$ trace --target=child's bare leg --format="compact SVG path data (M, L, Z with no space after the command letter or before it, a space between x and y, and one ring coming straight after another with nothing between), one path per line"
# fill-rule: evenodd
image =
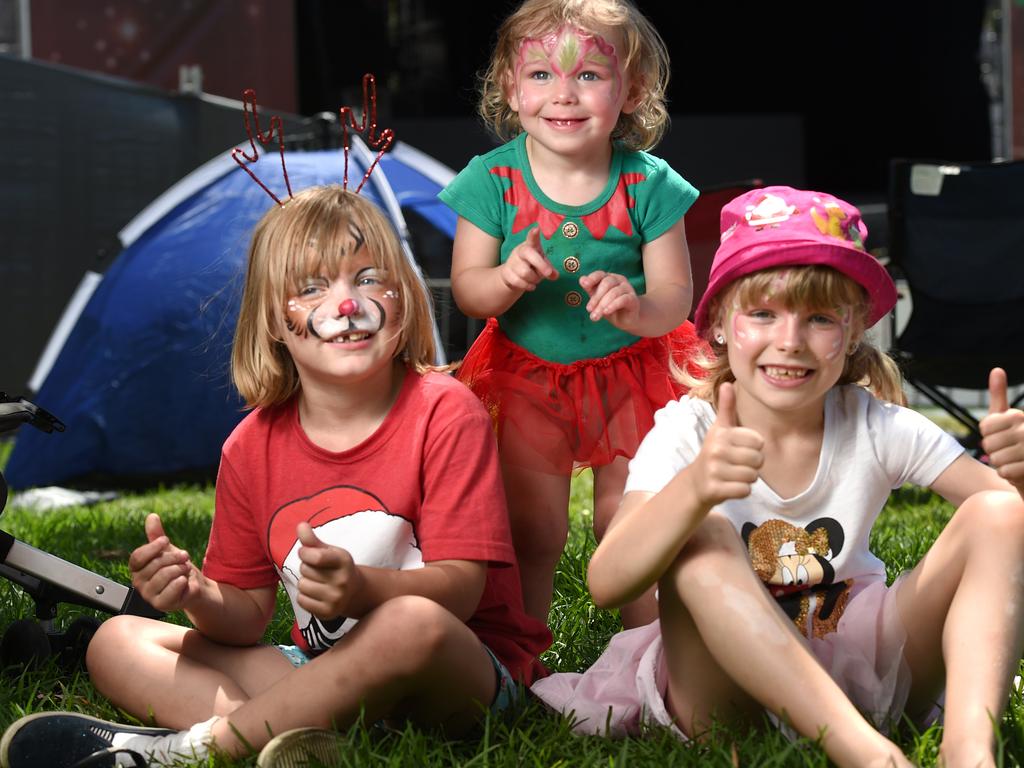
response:
M628 460L623 457L619 457L609 464L593 468L594 482L593 488L594 504L594 514L593 527L596 540L600 542L621 501L628 471ZM621 607L620 612L624 629L647 625L658 617L658 608L653 587L638 599Z
M566 543L568 534L568 506L570 479L568 475L547 474L502 461L502 470L514 546L519 564L525 611L546 624L552 598L554 574Z
M449 736L463 735L482 717L498 689L493 663L474 633L460 620L438 604L418 596L404 596L391 600L369 614L334 648L297 669L214 725L213 736L219 748L239 757L263 746L272 736L297 727L345 728L355 722L363 707L368 724L383 719L408 719L426 727L441 727Z
M896 601L908 634L905 656L914 678L907 712L914 717L928 713L945 680L944 734L941 754L947 766L995 766L993 722L998 722L1007 703L1009 690L1024 644L1024 503L1016 493L984 492L971 497L963 503L922 560L900 585Z
M213 643L194 630L150 619L126 615L111 618L102 625L90 642L87 655L89 675L97 689L118 706L144 722L154 719L161 727L183 729L215 715L225 715L266 689L294 668L277 649L264 646L236 647Z
M815 739L821 734L826 753L839 766L910 766L902 752L865 720L814 657L791 622L778 607L749 565L744 547L731 523L713 512L696 531L673 566L660 581L659 601L666 660L669 672L668 706L686 733L701 734L714 719L746 719L755 711L753 701L784 718L802 735Z

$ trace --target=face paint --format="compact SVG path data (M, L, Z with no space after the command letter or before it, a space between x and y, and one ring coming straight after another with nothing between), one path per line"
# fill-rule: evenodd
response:
M520 100L526 98L522 88L522 73L524 68L537 67L550 70L552 74L563 80L577 77L582 72L590 70L606 73L612 83L611 99L617 99L621 93L623 77L615 51L615 47L599 35L589 33L578 28L566 25L554 32L539 38L525 38L520 45L514 72Z
M738 299L735 299L732 307L726 316L732 327L734 345L741 351L748 340L748 333L746 328L737 323L737 319L741 316L742 312Z
M285 319L287 328L301 338L313 337L323 341L346 340L379 332L387 322L387 313L380 299L391 298L383 296L387 292L378 280L376 267L365 267L356 273L353 287L343 289L347 292L355 292L359 298L348 297L336 302L340 284L345 280L339 279L330 284L322 278L313 279L307 289L312 299L304 302L301 298L289 300L289 311Z
M360 229L350 222L347 228L352 240L341 245L337 276L332 280L322 275L311 275L298 283L297 295L287 298L284 322L287 329L301 339L314 338L324 341L358 341L380 331L387 322L387 313L381 301L392 301L398 294L387 284L382 270L366 262L372 260L362 254L365 239ZM321 259L320 270L328 267ZM311 268L317 268L316 263L309 263Z
M844 307L837 310L841 332L841 336L833 342L833 347L831 352L826 355L826 359L831 360L844 353L848 346L852 328L851 324L852 318L852 310L848 307Z

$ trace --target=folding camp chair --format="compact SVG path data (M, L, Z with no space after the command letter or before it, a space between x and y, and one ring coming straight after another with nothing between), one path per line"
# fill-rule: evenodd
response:
M16 621L7 628L0 643L0 665L4 668L23 665L54 654L63 665L69 667L76 665L82 660L87 645L100 622L89 615L72 621L65 632L56 632L55 623L59 603L69 603L113 614L124 613L155 617L162 616L132 589L33 547L0 530L0 575L21 587L34 600L36 620L24 619ZM63 423L36 405L22 398L10 398L0 391L0 434L13 430L22 424L28 424L47 433L64 431ZM9 488L0 472L0 514L6 505Z
M693 285L693 300L690 315L691 320L698 303L706 289L712 262L720 241L720 213L723 206L736 197L763 184L760 180L751 179L724 183L702 188L698 198L687 212L684 219L689 250Z
M891 163L889 195L889 265L895 275L907 281L912 306L909 321L897 337L894 321L892 353L909 383L968 430L961 443L978 453L980 440L977 417L939 388L986 389L990 369L998 365L1006 370L1010 386L1024 383L1024 162L988 163L952 163L899 159Z

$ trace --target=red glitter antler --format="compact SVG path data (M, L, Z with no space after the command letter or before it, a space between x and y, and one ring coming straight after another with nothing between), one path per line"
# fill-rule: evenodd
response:
M378 153L365 172L361 181L355 191L357 195L395 139L391 128L383 129L378 135L376 85L374 74L366 73L362 79L363 99L361 120L357 121L352 108L346 106L339 109L342 132L342 145L344 160L343 187L348 190L348 171L350 147L349 128L358 133L366 133L366 143ZM260 159L255 140L266 146L271 143L276 136L283 174L289 200L293 196L285 162L283 123L278 115L271 116L269 129L265 134L260 130L255 91L247 88L243 93L243 118L251 152L247 153L241 148L233 148L230 157L280 206L285 204L254 174L249 165ZM250 108L253 117L250 122Z
M281 165L289 199L293 197L284 157L284 139L282 119L276 115L272 116L270 120L270 127L266 134L260 131L255 91L247 88L243 93L243 119L252 152L251 156L240 148L234 148L231 152L232 159L279 205L284 205L281 201L253 172L248 166L249 163L255 163L260 157L255 145L253 128L250 122L249 110L251 105L252 115L252 121L255 125L255 138L259 140L261 144L266 145L273 141L276 133Z
M369 131L366 135L366 141L369 146L378 151L375 158L365 173L359 185L354 191L358 194L384 154L390 147L394 139L394 134L391 128L384 129L377 135L377 113L376 83L374 75L368 73L363 76L362 84L363 90L362 120L357 122L350 106L341 107L339 111L342 130L342 140L344 157L343 188L348 189L348 163L350 147L349 127L362 134L367 128L367 121L369 115Z

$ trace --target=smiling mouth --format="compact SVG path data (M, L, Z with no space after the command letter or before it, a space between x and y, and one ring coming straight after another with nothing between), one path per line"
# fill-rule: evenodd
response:
M559 118L544 118L548 123L557 127L572 127L580 124L584 122L584 118L557 119Z
M812 369L802 368L782 367L765 365L767 366L760 366L767 376L774 379L785 380L796 380L805 378L812 373Z
M353 343L363 341L373 336L373 333L366 331L353 330L343 332L329 339L327 343Z

